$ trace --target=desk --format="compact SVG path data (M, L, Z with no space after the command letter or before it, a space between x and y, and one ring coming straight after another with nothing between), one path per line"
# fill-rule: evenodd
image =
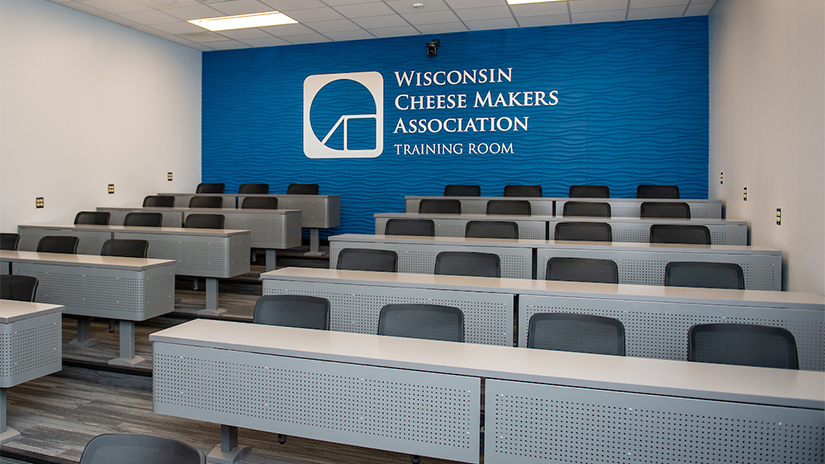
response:
M99 317L118 320L120 328L120 357L109 361L113 365L133 366L145 360L134 352L134 323L172 312L174 308L174 289L175 263L171 260L150 259L17 251L0 251L0 262L11 264L12 273L33 276L40 280L36 296L37 302L64 305L64 313L81 316L78 320L78 337L69 344L86 348L98 342L90 338L89 317Z
M537 462L532 456L558 462L573 452L581 454L577 462L674 462L674 455L684 462L704 462L719 452L749 463L754 448L785 462L798 462L799 456L811 456L812 462L821 462L825 417L825 373L609 356L279 327L211 320L194 320L150 335L154 352L154 411L160 414L309 438L471 463L479 463L481 383L486 383L485 463ZM610 453L609 458L590 460L583 456Z
M175 259L177 275L186 275L206 278L206 308L199 314L220 315L226 311L218 307L218 278L229 278L250 272L250 230L216 229L199 229L80 225L20 225L17 230L21 235L20 250L34 250L41 237L48 235L71 235L80 236L79 253L98 255L103 243L109 238L147 240L149 243L148 258Z
M648 199L626 198L552 198L555 202L555 214L561 216L563 211L564 203L568 201L597 202L605 202L610 204L612 217L640 218L641 214L641 202L647 202L682 203L687 203L690 208L692 218L709 218L722 219L722 200L698 199Z
M411 213L419 213L419 204L422 199L442 199L459 200L461 203L461 210L462 214L476 214L485 215L488 200L506 200L529 201L531 205L531 214L539 216L552 216L554 213L554 199L541 197L476 197L454 196L405 196L406 212Z
M6 389L40 377L60 371L62 367L61 316L62 306L6 300L0 300L0 445L20 437L20 432L7 427L7 414Z
M519 238L545 240L547 236L547 221L555 219L551 216L517 216L474 214L460 214L462 215L408 212L409 213L375 213L375 234L380 235L384 234L386 222L390 219L396 218L401 219L432 219L435 224L435 235L439 237L464 237L466 225L469 221L505 221L514 222L518 225L519 233Z
M709 229L711 236L711 243L715 245L727 245L746 246L748 238L748 221L740 221L706 218L682 219L647 219L618 217L608 218L578 217L556 217L547 219L547 239L551 240L555 239L555 227L558 222L598 222L611 224L613 242L649 243L650 227L655 224L676 225L698 225L705 226Z
M110 222L114 224L122 224L127 213L134 212L159 212L164 215L164 226L169 218L171 222L180 217L180 221L173 227L181 227L185 218L191 214L222 214L225 218L225 225L226 229L250 230L250 247L266 249L266 270L272 270L276 269L276 250L281 249L293 248L301 246L301 223L302 211L295 209L261 210L255 209L209 209L199 208L113 207L98 207L97 211L109 212L111 216Z
M338 254L343 248L369 248L395 251L398 255L398 272L432 274L434 270L436 254L442 251L469 251L491 253L499 255L501 262L501 277L522 278L528 279L533 277L533 250L536 240L481 239L452 237L424 237L381 235L343 234L330 237L330 269L336 269Z

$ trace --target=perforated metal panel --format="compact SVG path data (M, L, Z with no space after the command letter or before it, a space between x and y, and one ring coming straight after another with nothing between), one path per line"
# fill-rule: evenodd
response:
M54 313L25 319L6 324L0 324L0 388L8 388L44 375L59 371L62 367L62 347L61 338L62 326L60 313Z
M485 464L508 463L720 463L743 464L772 463L823 463L825 444L825 416L822 411L606 391L495 380L487 380L486 387Z
M747 225L743 223L727 223L725 224L704 224L711 231L711 243L714 245L726 245L747 246ZM613 242L649 243L649 236L650 222L638 222L640 223L611 221L609 218L602 221L611 224L612 232ZM564 222L563 218L555 220L548 221L548 231L549 239L554 239L555 225L559 222ZM669 224L674 222L661 221L662 224Z
M243 210L237 210L230 213L225 213L225 229L251 230L250 246L255 248L282 249L297 247L301 245L301 222L297 214L264 214L243 212Z
M639 218L641 214L640 206L643 201L663 201L652 199L617 199L593 199L592 201L605 202L609 203L611 207L611 216L615 218ZM687 203L690 208L692 218L699 218L722 219L722 204L721 200L702 200L680 199L675 201ZM555 205L557 214L560 215L563 210L564 202L573 200L561 199L557 199ZM586 199L576 198L575 201L591 201Z
M99 255L103 244L107 240L112 238L112 234L107 230L93 231L40 227L36 227L18 226L18 232L21 236L18 248L21 251L36 251L40 239L45 236L74 236L79 238L77 253L84 254Z
M723 251L716 252L692 249L690 253L679 253L660 248L635 251L612 250L607 248L595 249L567 249L560 247L537 249L538 279L545 279L547 261L553 256L610 259L617 263L619 270L619 284L664 285L665 266L672 261L709 262L722 262L739 264L743 269L746 289L753 290L781 290L781 255L777 254L727 254Z
M567 312L608 317L620 320L625 327L626 347L627 356L680 360L687 360L688 328L694 324L715 323L740 323L782 327L790 331L796 339L800 369L825 371L825 321L820 311L779 308L753 308L725 305L720 302L674 303L663 301L636 301L525 295L520 295L518 305L518 346L526 347L527 340L527 330L530 318L533 314L543 312Z
M145 209L139 208L129 209L98 207L96 211L107 212L111 213L110 222L111 225L122 225L127 214L131 212L145 212L160 213L162 216L162 227L171 227L178 228L182 227L184 215L182 211L170 211L164 208L149 208Z
M478 218L456 219L450 219L435 217L423 216L434 221L435 225L435 236L442 237L464 237L467 223L471 220L482 220ZM547 232L547 221L529 220L515 221L519 229L519 237L525 239L530 239L545 240ZM391 217L375 217L375 233L378 235L383 235L385 230L386 223ZM509 219L496 218L493 220L511 220Z
M331 303L330 329L337 331L370 334L377 334L379 310L386 304L415 303L446 305L460 308L465 315L465 342L472 343L512 346L513 338L514 296L510 294L402 288L394 288L375 286L308 282L281 281L266 278L263 282L263 294L292 294L316 296L328 299Z
M476 378L314 360L155 342L154 347L154 409L156 413L334 442L473 463L479 463L480 379Z

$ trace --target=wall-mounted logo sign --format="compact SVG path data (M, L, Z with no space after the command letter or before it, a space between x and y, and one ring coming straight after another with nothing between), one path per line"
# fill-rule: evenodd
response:
M348 158L374 158L380 156L383 150L384 83L382 75L377 72L359 72L308 76L304 81L303 94L303 137L304 153L308 158L319 159Z

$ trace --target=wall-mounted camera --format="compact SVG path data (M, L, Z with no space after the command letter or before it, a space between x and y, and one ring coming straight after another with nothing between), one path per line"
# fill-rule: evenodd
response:
M438 39L433 39L433 40L427 43L427 56L430 57L435 57L440 44L440 40Z

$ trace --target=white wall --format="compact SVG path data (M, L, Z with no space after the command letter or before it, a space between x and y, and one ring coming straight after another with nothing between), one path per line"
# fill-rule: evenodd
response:
M710 15L710 137L709 196L726 200L727 218L747 220L750 224L752 245L782 249L784 262L783 289L825 294L825 121L825 2L818 0L719 0ZM775 225L776 208L782 209L782 225ZM748 189L747 201L743 200L743 187ZM720 172L724 172L724 184L720 184Z
M138 205L145 195L166 191L193 191L200 179L201 52L191 49L43 0L0 0L0 232L14 232L19 223L71 223L77 211L108 205ZM45 198L45 209L35 209L35 197ZM115 195L106 194L109 183L115 184ZM168 171L174 172L174 182L166 181Z

